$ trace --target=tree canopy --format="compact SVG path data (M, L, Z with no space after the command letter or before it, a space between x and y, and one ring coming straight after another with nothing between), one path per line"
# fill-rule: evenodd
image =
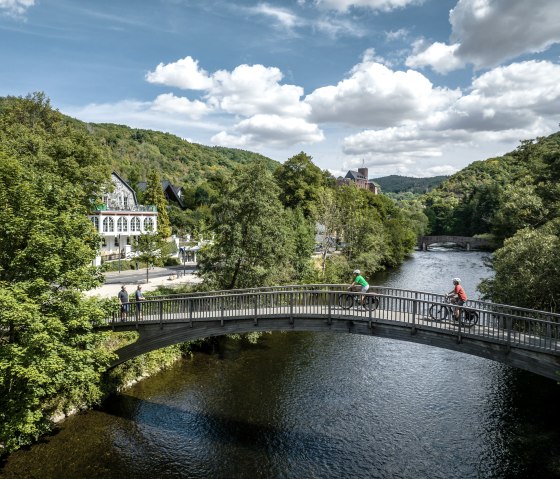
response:
M12 98L0 104L0 302L0 442L8 452L36 438L49 428L49 418L54 412L88 404L100 398L99 377L109 358L100 347L101 335L91 330L104 314L95 301L83 299L81 291L100 284L99 272L91 266L99 244L99 238L87 217L89 202L102 185L109 181L109 171L105 155L86 131L69 122L51 106L43 94L36 94L23 98Z

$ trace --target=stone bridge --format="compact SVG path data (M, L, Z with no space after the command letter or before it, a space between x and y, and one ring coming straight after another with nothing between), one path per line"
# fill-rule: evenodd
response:
M138 331L138 340L116 351L117 357L110 366L113 367L143 353L182 342L226 334L273 331L307 331L377 336L418 343L457 351L497 361L554 379L559 379L560 363L560 315L478 301L469 301L464 310L476 312L479 321L470 328L451 318L439 321L433 317L434 308L442 304L443 296L430 293L374 286L368 296L379 302L369 302L373 307L364 308L353 299L347 305L348 295L345 285L304 285L188 294L159 297L141 303L141 310L136 303L130 303L130 311L125 319L117 310L100 328L118 331Z
M453 243L469 251L473 248L493 249L495 245L490 241L485 239L472 237L445 235L439 236L421 236L418 240L418 248L424 251L426 251L430 245L436 244Z

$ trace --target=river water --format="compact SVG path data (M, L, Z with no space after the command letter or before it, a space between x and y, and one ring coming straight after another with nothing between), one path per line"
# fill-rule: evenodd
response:
M0 475L9 478L262 478L560 478L560 387L555 382L484 359L427 346L380 338L351 335L289 332L265 335L255 346L224 339L214 354L200 353L108 400L101 409L80 414L65 421L58 432L39 444L10 456ZM372 283L441 293L452 289L451 277L460 276L468 294L475 299L478 280L492 274L484 264L485 252L440 251L417 252L402 267L379 276Z

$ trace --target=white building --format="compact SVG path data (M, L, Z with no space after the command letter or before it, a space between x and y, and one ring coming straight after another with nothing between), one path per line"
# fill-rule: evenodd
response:
M113 172L111 177L114 187L112 192L106 192L102 194L102 203L95 206L95 210L90 212L88 216L102 239L100 255L96 261L99 265L102 259L119 259L119 252L122 258L129 256L132 250L133 238L143 233L157 231L157 208L153 205L144 206L138 205L135 192L117 173Z

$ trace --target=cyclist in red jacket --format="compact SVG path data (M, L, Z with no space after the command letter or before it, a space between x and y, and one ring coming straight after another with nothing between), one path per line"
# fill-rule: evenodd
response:
M468 298L463 288L460 283L461 283L460 278L453 278L452 280L454 285L454 289L446 295L451 298L452 303L462 306L465 304ZM455 319L459 319L460 311L457 307L454 310Z

